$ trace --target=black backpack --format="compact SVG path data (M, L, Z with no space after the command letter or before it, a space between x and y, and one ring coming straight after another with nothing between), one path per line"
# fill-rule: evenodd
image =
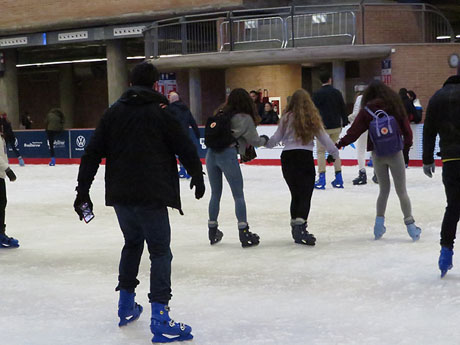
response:
M232 134L231 125L231 116L227 114L226 115L221 109L217 114L208 118L205 128L205 145L210 148L216 151L221 151L227 148L236 141Z

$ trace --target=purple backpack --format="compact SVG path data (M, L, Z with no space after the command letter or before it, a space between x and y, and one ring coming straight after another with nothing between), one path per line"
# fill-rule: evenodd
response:
M378 110L374 113L366 106L365 109L373 118L369 126L369 135L374 146L374 150L378 156L386 156L394 154L403 149L403 143L398 124L395 118L382 110Z

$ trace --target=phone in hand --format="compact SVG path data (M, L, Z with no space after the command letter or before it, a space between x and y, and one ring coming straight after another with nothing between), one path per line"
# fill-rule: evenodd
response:
M80 205L80 210L82 211L83 219L86 222L84 223L88 223L95 217L92 211L92 210L87 202L84 203Z

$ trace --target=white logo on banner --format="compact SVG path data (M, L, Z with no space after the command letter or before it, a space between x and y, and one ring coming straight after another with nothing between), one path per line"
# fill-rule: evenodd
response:
M86 141L85 137L80 135L76 139L76 143L77 147L81 148L85 147L86 143Z

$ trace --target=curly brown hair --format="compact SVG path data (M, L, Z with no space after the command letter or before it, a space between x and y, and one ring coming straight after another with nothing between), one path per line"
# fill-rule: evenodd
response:
M294 131L296 139L301 141L304 146L310 143L319 132L324 129L323 123L318 110L314 104L308 92L303 89L299 89L294 92L286 109L286 115L284 121L287 121L287 116L294 116L293 123Z
M381 81L375 80L370 83L364 92L361 103L361 108L364 108L369 102L377 99L381 99L384 103L386 112L391 115L399 119L403 119L407 117L407 114L403 103L398 93L397 93L388 86Z

